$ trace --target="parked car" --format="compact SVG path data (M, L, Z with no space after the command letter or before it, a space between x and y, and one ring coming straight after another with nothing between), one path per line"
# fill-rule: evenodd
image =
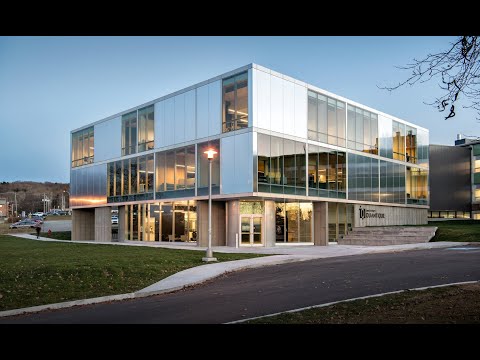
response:
M37 222L29 219L30 220L22 220L18 222L11 224L10 227L12 229L20 228L24 228L28 227L30 228L34 228L37 226Z
M31 215L33 216L38 216L42 217L42 218L46 216L47 215L42 212L36 212Z

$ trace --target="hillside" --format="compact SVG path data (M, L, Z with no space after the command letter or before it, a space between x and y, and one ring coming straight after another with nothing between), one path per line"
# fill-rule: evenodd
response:
M23 211L30 212L43 211L43 204L42 200L45 194L51 201L50 204L51 209L56 208L61 208L62 204L62 195L64 190L69 192L69 184L67 183L38 182L28 181L17 181L13 182L0 182L0 198L6 198L8 202L15 202L15 192L17 195L17 206L19 215ZM65 193L66 208L68 206L69 194Z

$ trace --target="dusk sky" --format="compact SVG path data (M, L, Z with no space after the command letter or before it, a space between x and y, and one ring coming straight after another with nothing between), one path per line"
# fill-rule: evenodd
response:
M0 181L30 180L34 181L69 182L69 153L70 131L77 128L252 62L256 63L426 128L430 129L430 143L453 145L457 133L480 136L480 125L471 109L458 109L456 118L444 120L446 115L423 102L431 102L441 94L436 81L403 88L391 93L376 86L394 84L405 79L410 74L395 67L404 65L429 53L446 49L456 37L0 37Z

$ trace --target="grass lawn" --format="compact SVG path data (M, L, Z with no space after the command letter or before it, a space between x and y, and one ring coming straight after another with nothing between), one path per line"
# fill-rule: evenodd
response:
M71 215L50 215L44 218L45 221L50 221L67 220L71 220Z
M312 309L253 320L247 323L256 324L384 324L442 324L471 323L480 324L480 283L430 289L419 291L410 291L373 298L341 303L321 308Z
M429 226L438 226L435 237L431 240L432 242L441 241L468 242L480 242L480 220L454 220L450 221L433 221L428 223Z
M51 232L50 237L48 233L49 232L42 232L40 233L40 237L42 237L60 240L71 240L71 231L59 231L55 232ZM32 232L31 233L31 234L36 236L36 233Z
M24 307L131 292L139 290L182 270L204 264L201 260L205 253L200 251L142 247L65 243L51 243L0 235L0 311ZM215 256L221 261L237 260L261 256L253 254L225 254L216 252Z

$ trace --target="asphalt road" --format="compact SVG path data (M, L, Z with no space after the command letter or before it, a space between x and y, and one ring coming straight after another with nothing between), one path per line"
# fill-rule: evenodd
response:
M248 270L230 274L193 288L172 293L140 299L78 307L60 310L0 319L0 323L223 323L298 308L351 298L398 290L466 281L480 280L480 245L454 248L408 251L396 253L361 255L308 261Z

